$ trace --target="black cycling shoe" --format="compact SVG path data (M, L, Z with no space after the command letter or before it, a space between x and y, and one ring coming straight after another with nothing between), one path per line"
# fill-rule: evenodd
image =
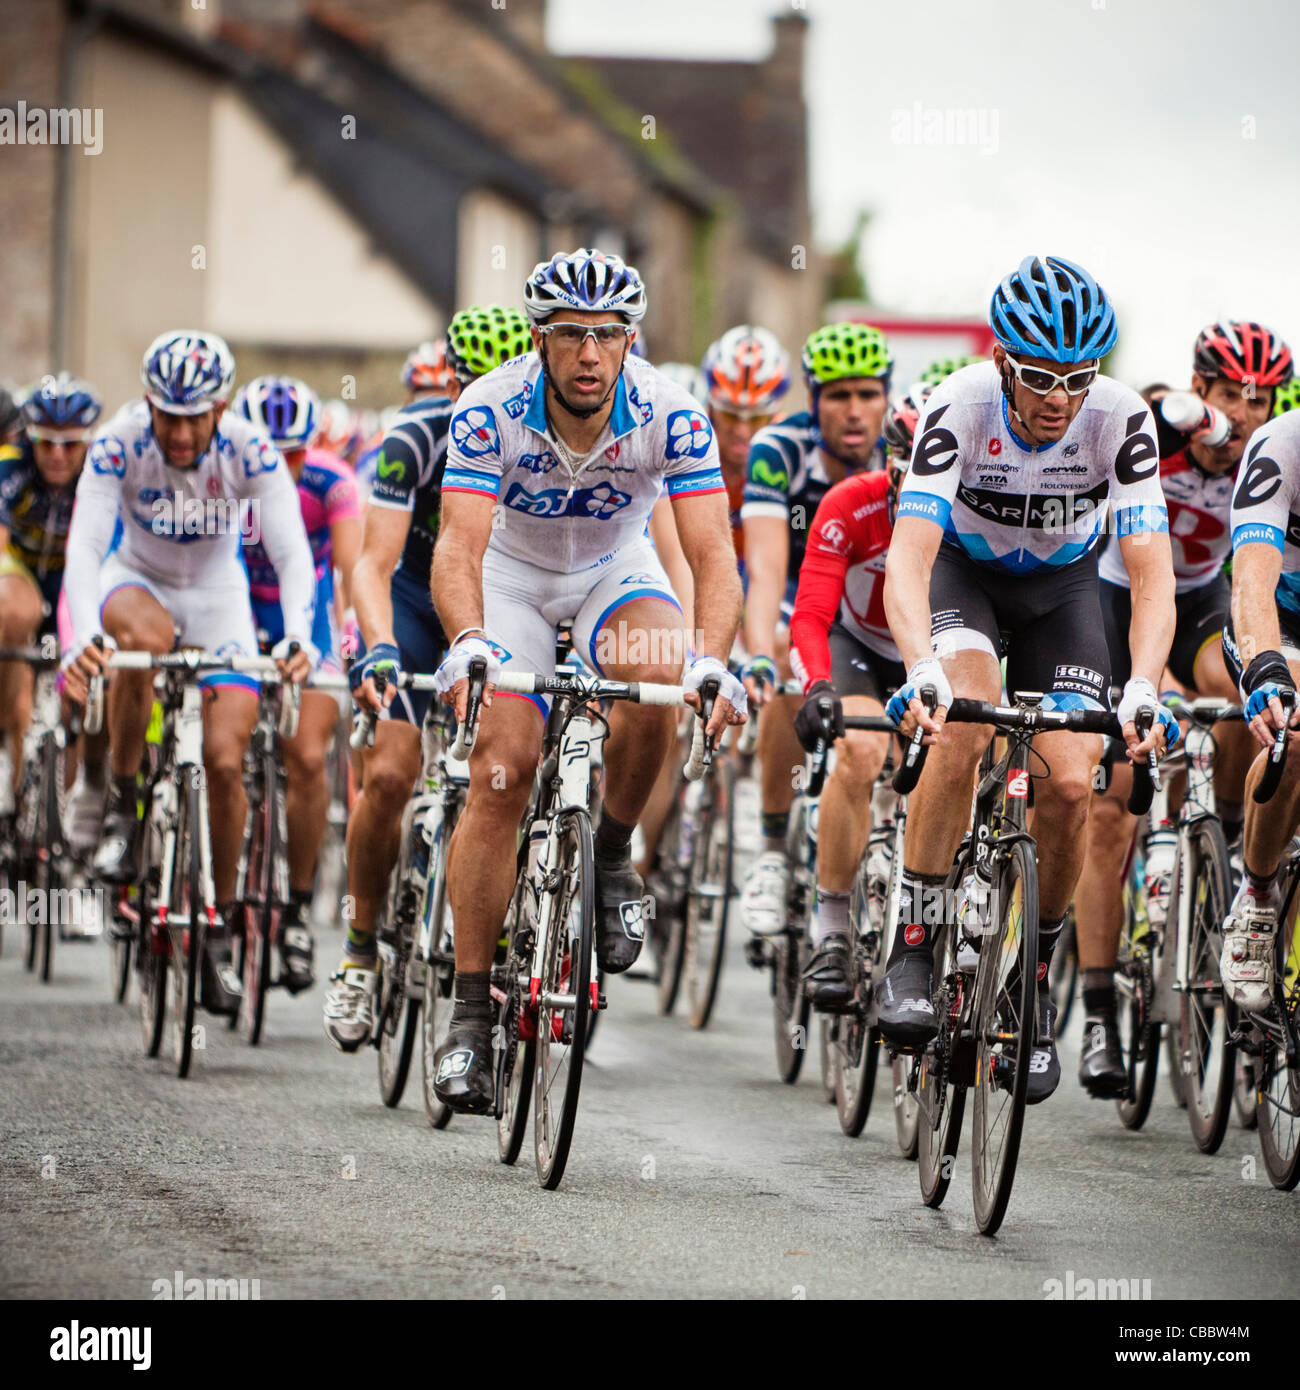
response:
M938 1024L931 999L932 985L932 964L927 954L906 952L890 966L876 988L875 993L879 1031L886 1041L902 1048L921 1048L938 1034Z
M487 1017L456 1022L454 1018L447 1036L435 1054L434 1092L439 1100L458 1113L483 1114L492 1109L495 1092L495 1062L492 1046L492 1021Z
M110 787L99 846L93 859L93 874L107 884L121 885L133 883L138 875L137 833L138 829L134 787L128 797L121 792L116 782Z
M833 932L818 946L803 974L806 987L805 992L813 1008L820 1012L839 1013L851 1008L854 998L853 963L848 940L842 933Z
M282 980L291 995L295 995L310 988L314 982L313 962L314 944L310 931L295 914L287 914L280 926L279 939L283 971Z
M233 965L229 942L225 935L208 934L205 944L205 949L201 965L200 1002L203 1008L214 1015L232 1016L238 1013L243 996L242 980Z
M1039 1033L1036 1044L1030 1055L1030 1066L1026 1092L1026 1104L1039 1104L1052 1095L1059 1085L1061 1072L1055 1037L1056 1007L1051 1001L1045 980L1039 988L1038 1001Z
M1121 1098L1128 1093L1128 1075L1119 1041L1116 1017L1112 1014L1088 1017L1085 1021L1081 1058L1078 1073L1080 1083L1091 1097L1103 1099Z
M645 932L643 910L644 883L633 867L630 849L617 861L596 859L596 904L595 943L598 963L605 972L615 974L624 972L638 959L644 940Z

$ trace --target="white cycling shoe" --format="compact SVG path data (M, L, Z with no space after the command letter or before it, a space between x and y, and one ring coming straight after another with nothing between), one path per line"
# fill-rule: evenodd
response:
M1265 1012L1273 1002L1274 952L1277 901L1257 898L1243 888L1234 902L1224 926L1224 936L1220 964L1221 979L1226 997L1241 1010L1249 1012Z
M345 1053L353 1052L369 1040L374 1025L373 1004L380 978L378 970L347 964L331 977L331 987L325 994L323 1012L325 1034L335 1047Z
M788 870L785 855L779 851L767 851L759 856L747 876L741 895L741 908L742 920L746 928L755 935L770 935L781 932L786 925Z
M64 827L69 847L77 854L90 855L99 843L107 797L107 785L95 789L80 774L69 794L64 816Z

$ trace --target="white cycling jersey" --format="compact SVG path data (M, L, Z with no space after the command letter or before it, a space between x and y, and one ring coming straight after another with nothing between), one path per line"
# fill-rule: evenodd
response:
M297 489L278 450L249 422L228 411L222 414L208 449L192 468L169 466L153 434L149 408L143 400L127 404L95 434L79 481L68 543L65 582L76 651L102 630L100 617L106 556L113 550L114 576L137 576L151 589L183 604L185 593L200 591L242 594L247 608L248 581L241 559L241 531L257 531L279 577L285 635L306 643L311 641L316 571L303 522ZM243 633L245 613L232 613L232 637ZM120 520L120 541L113 541Z
M610 421L592 451L571 461L547 427L540 356L531 352L508 362L471 384L460 397L451 424L442 491L474 493L499 499L501 509L488 549L557 573L573 573L597 567L644 536L651 509L662 490L675 497L724 491L712 426L690 394L640 358L629 357L614 389Z
M1274 546L1282 555L1282 570L1276 590L1277 603L1293 622L1300 613L1300 411L1291 411L1270 420L1253 432L1238 470L1231 512L1231 542L1234 555L1244 545L1260 543Z
M1016 576L1057 568L1084 557L1097 543L1109 523L1118 536L1168 530L1167 510L1159 479L1159 455L1151 411L1137 393L1110 378L1099 375L1061 441L1034 449L1022 442L1009 426L1006 402L996 367L990 362L971 365L951 375L930 395L916 435L910 467L900 494L897 516L932 520L943 529L945 542L961 548L976 562Z

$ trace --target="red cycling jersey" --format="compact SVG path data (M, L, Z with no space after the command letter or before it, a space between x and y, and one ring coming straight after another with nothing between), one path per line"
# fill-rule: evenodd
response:
M837 615L841 626L870 649L893 663L902 659L889 633L883 601L886 556L892 533L886 471L854 474L829 489L817 508L799 575L798 591L790 627L791 666L803 681L805 693L817 680L829 680L832 668L827 635Z

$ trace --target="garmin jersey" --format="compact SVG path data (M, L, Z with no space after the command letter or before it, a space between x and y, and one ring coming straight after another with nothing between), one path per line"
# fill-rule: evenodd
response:
M1184 593L1212 582L1222 569L1230 553L1229 518L1237 471L1212 476L1201 469L1190 456L1188 435L1173 428L1162 418L1158 401L1153 411L1161 457L1160 479L1168 512L1168 523L1177 593ZM1099 576L1110 583L1129 588L1129 576L1116 546L1107 546L1100 557Z
M944 542L961 549L977 563L1015 576L1059 568L1082 558L1095 547L1108 526L1118 536L1168 531L1167 511L1159 477L1159 454L1151 412L1137 393L1110 378L1098 376L1060 442L1034 449L1022 442L1010 427L1000 379L993 362L969 365L947 378L930 396L917 429L910 467L901 491L897 516L930 520L942 528Z
M410 577L425 594L429 592L432 557L439 524L441 491L446 463L449 428L455 408L447 398L427 396L402 407L377 451L369 505L406 511L410 518L409 533L395 572Z
M791 662L807 686L818 680L830 679L831 661L827 637L834 618L863 645L894 663L902 660L888 628L883 599L886 557L892 533L888 493L888 475L882 471L855 474L830 488L816 512L808 537L790 629Z
M1231 544L1234 555L1241 546L1258 542L1273 545L1282 555L1282 571L1276 591L1277 605L1291 614L1300 614L1300 411L1291 411L1268 421L1251 435L1239 469L1231 510Z
M76 492L75 482L60 490L51 490L40 475L29 440L0 454L0 525L9 531L8 551L26 566L48 600L56 600L64 572L65 554Z
M76 646L83 647L100 629L99 573L120 518L121 536L114 553L126 568L167 588L246 586L240 551L242 533L259 533L278 575L287 636L310 640L314 607L314 568L295 486L279 452L250 422L228 411L221 415L208 448L193 466L181 469L168 464L154 436L148 405L140 399L126 405L94 435L80 479L69 539L65 581Z
M567 462L564 447L554 441L547 424L542 366L538 354L530 352L506 363L472 383L459 398L451 422L442 492L468 492L495 498L500 505L488 548L557 573L575 573L597 565L644 537L651 509L662 490L674 499L724 491L712 425L691 396L642 359L629 356L613 389L610 419L590 453Z
M808 538L808 528L824 496L834 484L820 446L820 434L810 411L795 413L756 432L751 443L741 513L742 521L750 517L771 516L787 522L789 529L787 580L797 581ZM868 463L852 473L879 470L884 466L879 442Z
M304 526L311 548L318 591L323 584L332 591L332 526L337 522L361 517L355 478L346 464L335 455L319 448L310 448L296 484ZM279 578L261 539L244 538L243 559L248 572L251 597L261 602L278 601L280 596Z

